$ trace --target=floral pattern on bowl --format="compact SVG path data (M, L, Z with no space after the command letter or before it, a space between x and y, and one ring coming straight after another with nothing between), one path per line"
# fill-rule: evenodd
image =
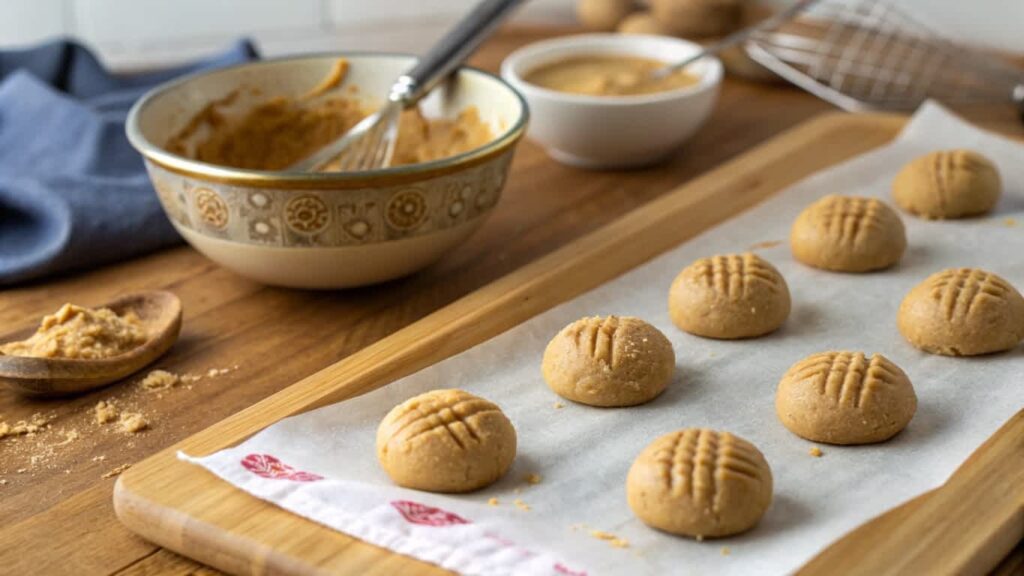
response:
M316 189L256 188L218 183L177 174L149 161L147 166L167 215L178 225L206 236L242 243L279 246L317 246L328 247L377 243L423 235L461 225L488 213L498 201L513 156L510 150L467 169L412 183L344 190Z

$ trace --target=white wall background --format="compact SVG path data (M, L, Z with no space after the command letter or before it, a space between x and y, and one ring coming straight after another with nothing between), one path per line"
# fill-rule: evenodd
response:
M108 64L119 69L164 65L218 50L232 40L243 35L256 38L266 56L308 51L359 49L420 52L471 5L471 0L0 0L0 47L19 46L60 35L76 37L95 47ZM897 3L919 20L955 39L1010 52L1024 53L1024 0L887 0ZM573 0L529 0L516 17L519 22L562 24L573 22Z

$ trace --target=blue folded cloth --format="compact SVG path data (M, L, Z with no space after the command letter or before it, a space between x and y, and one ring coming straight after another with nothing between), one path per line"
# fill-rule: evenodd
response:
M0 51L0 284L11 284L60 272L86 268L140 255L181 241L163 213L149 181L140 155L130 146L124 131L125 116L133 103L150 88L182 74L257 59L258 55L249 41L240 41L220 55L194 64L160 72L129 75L112 75L85 47L69 41L60 41L25 50Z

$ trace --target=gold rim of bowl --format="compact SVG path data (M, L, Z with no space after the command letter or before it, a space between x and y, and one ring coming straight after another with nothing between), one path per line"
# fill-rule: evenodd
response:
M522 95L498 75L470 66L462 66L459 70L479 74L495 80L514 95L520 106L520 114L515 123L493 140L482 146L457 155L428 162L357 172L319 172L313 173L255 170L226 167L187 158L167 151L151 142L143 135L139 126L139 119L154 98L171 89L204 76L237 68L252 67L285 61L356 56L361 57L414 57L403 53L363 52L325 53L264 59L190 74L154 87L135 103L129 112L126 123L126 133L132 145L146 160L174 173L212 182L261 188L292 189L349 189L373 186L381 183L396 184L441 176L483 163L509 150L524 134L529 115L528 105Z

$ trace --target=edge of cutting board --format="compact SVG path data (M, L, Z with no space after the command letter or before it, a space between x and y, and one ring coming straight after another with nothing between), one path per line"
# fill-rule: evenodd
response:
M892 140L906 121L906 117L883 114L848 114L832 112L813 118L633 211L602 228L568 244L244 410L147 459L122 474L114 487L114 508L121 522L144 538L196 560L233 573L324 573L372 576L400 573L448 574L441 568L390 552L319 525L243 493L199 467L179 461L175 453L207 454L236 444L282 418L362 394L470 348L554 306L611 279L747 209L813 173Z

